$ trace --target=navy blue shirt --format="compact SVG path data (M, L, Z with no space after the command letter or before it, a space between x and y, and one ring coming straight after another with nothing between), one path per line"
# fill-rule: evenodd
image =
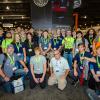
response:
M0 44L1 46L3 39L4 41L4 36L0 36Z
M51 39L51 45L52 49L56 48L57 49L61 46L62 42L62 40L60 39Z
M77 53L74 58L74 62L76 60L79 68L80 67L82 66L80 59L80 53ZM84 56L81 57L85 57L92 58L93 57L90 52L86 52L85 51Z
M14 48L14 53L18 54L19 53L23 54L23 48L25 48L25 47L24 43L16 43L18 44L15 43L13 44ZM18 51L17 44L19 48L19 49Z
M99 68L97 63L92 63L91 61L90 66L90 70L92 70L92 68L95 72L96 73L98 71L100 71L100 66ZM100 57L98 57L99 62L100 64ZM96 59L98 58L96 57L95 57Z

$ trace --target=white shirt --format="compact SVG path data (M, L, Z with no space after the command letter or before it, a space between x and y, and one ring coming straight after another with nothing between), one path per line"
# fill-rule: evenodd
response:
M60 59L58 60L54 58L56 57L53 57L50 62L50 67L52 67L55 75L58 76L64 75L66 71L66 69L69 69L69 66L67 61L64 57L60 57Z

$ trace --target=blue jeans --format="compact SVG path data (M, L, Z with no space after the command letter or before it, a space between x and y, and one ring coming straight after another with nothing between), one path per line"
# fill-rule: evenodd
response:
M67 59L70 69L71 71L72 69L72 63L73 57L72 53L63 52L65 53L63 55L65 59Z
M23 68L19 61L17 61L16 64L17 67L18 65L18 68ZM24 55L22 54L17 57L22 58L20 59L24 60Z

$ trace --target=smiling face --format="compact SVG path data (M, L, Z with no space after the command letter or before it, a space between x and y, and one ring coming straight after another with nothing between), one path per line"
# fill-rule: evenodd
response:
M7 50L7 52L10 56L11 55L14 53L14 48L13 47L9 47Z
M6 38L12 38L12 35L9 31L6 35Z
M94 32L93 29L90 29L89 31L89 35L93 35Z
M55 59L59 59L61 56L59 51L58 50L54 51L54 53Z
M44 31L43 34L44 38L47 38L48 36L48 32Z
M72 34L70 30L66 32L67 37L68 36L72 36L70 35Z
M98 47L96 51L98 56L100 56L100 47Z
M85 47L82 43L82 45L79 45L78 48L80 53L84 52L85 51Z
M20 42L20 36L21 35L17 34L15 36L15 42Z

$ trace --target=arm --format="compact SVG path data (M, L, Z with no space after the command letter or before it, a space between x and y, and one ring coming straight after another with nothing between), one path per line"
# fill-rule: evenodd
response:
M64 77L65 79L68 75L70 70L68 69L66 69L66 71L64 75Z
M31 72L33 79L35 79L34 68L35 67L31 64L30 63Z
M48 49L44 52L47 53L50 51L51 47L51 43L49 43L49 46Z
M24 62L26 62L26 50L27 49L23 48L24 58Z
M41 84L43 82L46 74L46 62L43 66L43 74L39 81Z
M1 64L0 67L0 75L5 81L9 81L11 79L5 75L1 68Z
M93 54L96 55L96 52L95 41L93 41Z
M91 71L91 72L96 82L100 82L100 80L97 74L96 75L93 68Z
M77 68L77 61L75 60L73 65L74 69L74 74L77 78L78 75Z
M28 69L24 62L22 60L18 61L21 63L24 68L25 72L28 72Z
M92 62L96 63L96 60L93 56L92 58L84 57L84 59L90 62Z

